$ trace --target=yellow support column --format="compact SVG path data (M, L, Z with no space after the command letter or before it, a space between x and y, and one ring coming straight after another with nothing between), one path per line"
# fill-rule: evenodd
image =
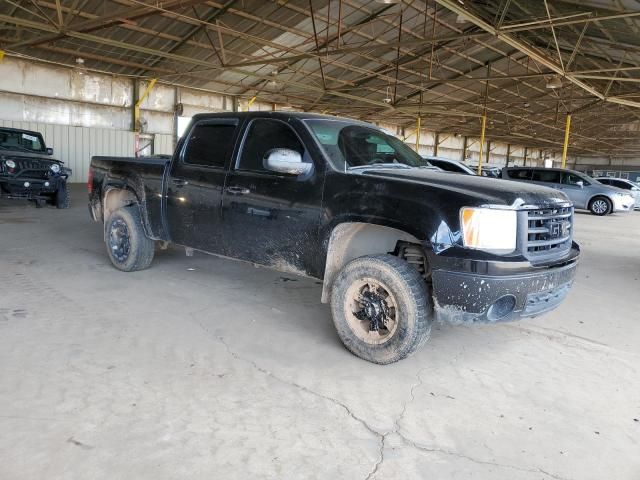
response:
M0 50L0 62L1 64L5 55L5 52L2 50Z
M565 133L563 149L562 158L562 168L566 168L566 163L568 146L569 140L571 121L571 114L567 114L566 119Z
M257 97L257 95L255 96L253 96L249 101L246 106L246 111L248 112L253 103L256 101Z
M482 169L483 153L485 140L486 118L486 114L482 115L481 127L480 148L478 165L477 170L477 174L480 175L482 174Z
M421 128L421 119L419 115L417 119L416 136L416 153L419 153L420 132Z
M151 91L157 80L158 79L154 78L149 83L143 94L136 102L134 106L134 130L140 132L140 107L142 103Z

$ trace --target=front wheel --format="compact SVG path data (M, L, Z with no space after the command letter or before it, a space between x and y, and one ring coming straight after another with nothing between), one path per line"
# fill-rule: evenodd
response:
M611 201L605 197L597 197L590 201L589 208L590 212L594 215L601 216L607 215L607 214L611 213L613 209Z
M105 225L105 237L108 255L113 265L120 270L128 272L146 269L150 266L154 256L154 242L145 235L139 209L136 205L119 208L111 214Z
M55 194L55 206L59 209L64 209L69 208L69 194L67 188L66 181L62 181L59 186Z
M426 284L420 273L412 266L400 258L390 255L376 255L360 257L348 263L337 276L332 288L331 304L333 319L338 335L347 349L357 356L371 362L379 364L390 364L410 355L429 338L431 324L430 309Z

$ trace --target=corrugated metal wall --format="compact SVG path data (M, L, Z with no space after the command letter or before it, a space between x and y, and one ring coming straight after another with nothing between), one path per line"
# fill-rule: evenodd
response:
M74 171L70 181L81 183L86 182L89 163L92 156L97 155L110 155L133 156L135 149L135 133L130 131L99 128L79 127L31 122L0 120L0 125L5 127L26 129L40 132L44 137L46 145L54 149L54 157L61 160ZM161 137L172 137L169 135L161 135Z
M154 154L162 154L171 155L174 150L173 139L173 135L159 134L154 134Z

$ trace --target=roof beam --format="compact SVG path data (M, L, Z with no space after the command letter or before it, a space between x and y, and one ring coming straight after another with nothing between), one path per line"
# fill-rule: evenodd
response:
M137 19L157 13L155 6L141 6L134 8L129 7L121 9L114 13L79 23L73 26L73 32L85 33L99 30L128 21ZM7 45L5 49L12 49L29 46L34 46L52 42L68 36L68 32L59 27L55 33ZM166 10L179 9L205 2L206 0L172 0L162 8Z
M640 108L640 102L614 97L608 97L586 83L571 75L564 72L562 67L545 55L535 50L525 42L520 40L512 35L501 30L498 30L486 21L462 7L459 3L453 0L435 0L441 5L495 36L504 42L525 54L535 61L545 66L551 70L567 79L572 83L600 99L604 101L633 107Z

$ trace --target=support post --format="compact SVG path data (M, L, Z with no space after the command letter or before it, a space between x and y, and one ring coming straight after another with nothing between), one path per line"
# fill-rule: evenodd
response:
M247 104L245 112L246 111L250 111L250 108L252 104L256 101L257 97L257 95L254 95L249 101Z
M566 163L568 146L569 140L571 121L571 114L567 114L566 119L565 133L563 149L562 158L562 168L566 168Z
M468 137L464 135L463 140L462 156L461 161L464 162L465 162L466 158L468 142Z
M140 127L140 107L142 103L146 98L157 81L156 77L150 81L142 95L136 102L134 106L134 127L135 131L140 132L141 128Z
M527 159L528 147L524 147L524 151L523 166L526 166Z
M421 124L421 117L419 116L417 117L416 128L416 149L415 147L416 153L420 154L419 153L420 138Z
M434 140L434 156L438 156L439 145L440 141L440 133L436 133Z
M506 159L506 163L505 166L509 167L510 158L511 148L511 144L508 144L507 147Z
M479 157L477 171L477 175L481 175L482 171L481 166L482 166L484 145L485 138L486 120L486 114L483 114L481 121L481 133L480 140Z

